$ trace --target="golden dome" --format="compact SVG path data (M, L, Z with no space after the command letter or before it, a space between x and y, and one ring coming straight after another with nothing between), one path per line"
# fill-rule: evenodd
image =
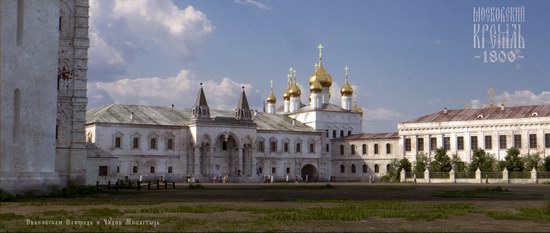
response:
M288 90L284 92L283 95L283 99L285 100L289 100L290 98L288 91Z
M313 93L318 93L322 92L322 88L323 88L319 81L318 80L314 80L314 81L310 86L310 91Z
M314 81L318 80L322 86L323 87L325 87L330 88L332 84L333 80L331 75L325 70L321 62L320 64L316 69L309 79L309 84L312 85Z
M272 90L271 90L266 100L267 100L268 103L276 103L277 100L275 95L274 94Z
M340 91L343 97L344 96L351 96L353 94L353 90L347 79L346 80L343 86Z
M294 80L289 87L288 92L289 97L300 97L301 95L301 91L297 84L296 85L296 81Z

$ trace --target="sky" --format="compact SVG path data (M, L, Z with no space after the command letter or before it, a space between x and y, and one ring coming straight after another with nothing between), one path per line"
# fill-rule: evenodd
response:
M550 24L550 1L380 1L358 0L335 1L323 0L226 0L222 1L204 0L120 0L112 1L90 0L90 39L88 81L88 109L115 103L163 106L191 107L196 97L199 83L203 83L210 108L231 110L236 107L241 88L244 85L251 107L260 111L269 92L269 81L274 80L273 88L278 100L277 104L282 106L282 94L286 88L288 68L293 66L297 71L297 80L302 90L302 102L308 104L309 89L308 79L319 60L318 44L323 44L323 64L334 79L331 102L340 105L339 89L345 77L344 67L349 66L349 80L357 97L357 102L364 110L364 132L387 132L396 131L398 123L448 108L483 107L489 103L488 88L494 88L494 103L511 105L550 104L550 31L545 26ZM476 32L474 24L485 25L516 26L516 40L521 37L524 46L490 48L489 37ZM523 7L526 20L518 22L473 22L473 11L478 7ZM474 39L487 37L486 48L474 48ZM491 63L491 51L497 52L497 61ZM487 62L483 62L484 53L487 53Z

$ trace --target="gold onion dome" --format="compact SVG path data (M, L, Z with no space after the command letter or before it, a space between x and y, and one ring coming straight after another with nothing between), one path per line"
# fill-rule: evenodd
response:
M275 94L274 96L272 85L273 85L273 81L271 79L270 83L271 85L270 89L270 92L266 100L267 100L268 103L274 103L272 104L276 103L277 100ZM284 98L284 93L283 96Z
M345 69L345 73L346 77L343 86L340 91L343 97L344 96L349 96L353 95L353 90L350 84L349 85L348 75L348 71L349 69L346 65Z
M291 85L289 86L288 93L290 97L300 97L301 95L301 91L297 84L296 85L296 81L293 81Z
M318 80L314 80L314 81L310 86L310 91L314 93L318 93L322 92L323 87L322 86Z

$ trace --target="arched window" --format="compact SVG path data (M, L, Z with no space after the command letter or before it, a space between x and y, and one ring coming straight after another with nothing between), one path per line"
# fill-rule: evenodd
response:
M150 149L157 149L157 142L156 138L151 138L150 141Z
M227 149L227 141L223 140L225 141L222 141L222 150L226 151Z
M168 168L168 173L171 173L169 174L173 173L173 168L174 167L170 166Z
M336 130L333 130L333 137L331 138L336 138Z
M132 173L137 173L138 171L138 167L137 166L133 166L132 171L134 172Z
M390 170L391 166L392 165L388 164L386 166L386 172L388 172Z
M263 172L263 171L262 167L259 167L258 170L258 174L262 174Z
M301 143L296 143L296 153L301 153Z
M167 140L167 150L173 150L173 138L172 140L171 138Z
M362 168L362 172L365 173L369 172L368 171L368 168L366 164L363 164Z
M270 146L270 151L273 152L277 152L277 142L275 141L271 141Z
M115 148L121 148L121 138L120 137L116 137L115 140Z
M375 173L379 173L379 165L377 164L376 163L374 167Z
M261 152L265 152L265 142L263 141L258 141L258 151Z
M341 173L345 173L345 166L343 165L340 166L340 171Z
M378 144L374 144L374 154L378 154L379 152L379 145Z
M284 151L284 152L288 152L289 150L289 146L288 142L285 142L283 147Z
M391 145L392 144L388 143L386 145L386 152L387 154L391 154Z
M155 173L155 168L156 167L152 166L150 168L150 173Z
M139 138L134 138L133 141L133 146L131 146L135 149L139 149Z
M362 146L362 154L367 154L367 146L368 145L364 144Z
M343 155L344 155L344 145L340 145L340 154Z
M356 173L356 167L353 163L351 167L351 172L354 173Z
M354 155L355 155L355 145L352 144L351 147L351 154Z
M309 148L309 153L315 153L315 144L314 143L310 143Z
M326 145L326 152L329 152L330 151L330 147L328 143ZM550 146L550 143L549 144Z

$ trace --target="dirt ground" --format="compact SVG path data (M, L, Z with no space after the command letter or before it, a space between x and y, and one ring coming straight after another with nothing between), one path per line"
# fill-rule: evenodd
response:
M1 203L0 214L11 213L26 215L38 212L62 210L76 212L88 209L107 208L118 209L122 211L136 209L173 207L177 205L223 205L268 208L298 208L331 207L339 200L383 200L425 203L469 203L484 210L517 211L521 208L540 208L546 205L546 201L550 200L550 185L542 184L521 185L517 184L457 184L453 185L443 184L391 184L333 183L331 188L326 188L324 183L311 183L307 184L203 184L204 189L189 189L187 184L176 184L177 189L157 190L121 190L122 194L110 192L70 200L83 202L100 200L107 201L101 204L83 205L62 205L68 199L37 199L32 202L45 202L45 205L30 205L23 202ZM282 223L278 226L277 231L337 232L393 232L397 231L432 232L492 232L496 231L517 232L550 232L550 221L516 220L497 220L482 214L469 214L428 221L413 221L400 218L382 218L374 217L359 221L294 222ZM201 213L169 213L164 216L176 216L183 219L196 219L206 221L245 221L252 218L245 212ZM108 202L117 200L135 202L135 205L113 205ZM141 204L148 201L162 201L154 204ZM203 228L185 228L200 232ZM490 190L503 190L496 193Z

